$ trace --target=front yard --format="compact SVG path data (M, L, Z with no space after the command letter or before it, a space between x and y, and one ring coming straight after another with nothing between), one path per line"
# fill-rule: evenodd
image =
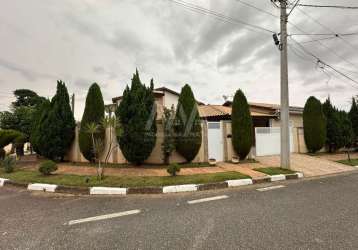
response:
M50 176L42 176L39 172L20 169L15 170L13 173L7 174L0 169L0 177L12 180L21 183L44 183L68 186L74 186L91 187L95 186L118 187L136 187L163 186L185 184L200 184L220 182L227 180L241 179L250 178L250 177L234 171L208 174L184 175L174 177L166 176L107 176L101 181L97 180L97 176L87 176L63 174L54 174Z

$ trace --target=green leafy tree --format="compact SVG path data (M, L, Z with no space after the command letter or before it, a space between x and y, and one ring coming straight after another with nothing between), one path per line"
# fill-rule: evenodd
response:
M104 112L105 110L103 98L101 90L97 83L93 83L90 87L87 94L85 108L82 119L79 134L79 143L80 149L84 157L91 162L95 162L95 155L92 149L92 141L90 133L86 131L88 124L92 123L96 124L100 124L104 117ZM101 128L99 128L97 133L95 134L96 140L104 141L105 135L105 131Z
M39 96L33 91L28 89L19 89L14 91L14 94L16 99L11 105L11 112L8 111L0 112L0 128L5 129L9 129L16 130L22 132L25 136L25 141L28 141L31 133L34 114L41 104L46 99Z
M57 90L55 95L51 101L51 107L47 111L46 119L42 120L40 126L40 143L39 145L41 154L46 157L53 160L62 160L68 151L73 140L75 127L76 126L70 104L68 92L64 82L58 80L57 85Z
M189 163L195 158L199 151L201 146L202 140L202 133L201 122L195 98L190 86L187 83L182 89L179 97L176 114L175 122L176 144L176 148L177 152L181 154Z
M174 127L175 117L175 113L174 106L173 106L169 109L164 107L164 111L162 119L163 125L164 139L163 137L162 148L163 158L164 164L169 164L170 157L172 153L175 149L175 134Z
M14 96L15 94L16 99L12 104L13 107L24 107L22 106L30 107L34 107L41 103L45 100L45 98L40 96L35 92L31 90L27 89L18 89L14 91Z
M253 144L253 131L252 118L250 112L248 103L246 98L244 94L241 90L238 90L235 95L233 99L231 121L232 119L232 144L235 151L238 155L241 160L245 159L249 153Z
M354 138L353 142L356 143L358 134L358 107L355 98L352 98L352 105L348 115L352 125L352 127L354 134Z
M337 110L331 103L330 99L328 98L323 105L323 111L326 118L326 146L328 150L330 153L334 152L339 149L342 145L341 139L342 137L340 126L340 118Z
M131 87L126 87L121 101L116 111L116 116L120 119L122 131L121 135L118 138L118 142L121 150L124 156L128 161L137 165L143 163L150 155L156 143L156 133L157 129L156 124L156 106L153 91L154 85L152 79L150 87L146 87L141 81L137 70L132 79Z
M304 138L307 148L310 153L314 153L318 151L323 147L326 140L326 119L323 112L321 104L319 100L312 96L311 95L306 102L303 113Z

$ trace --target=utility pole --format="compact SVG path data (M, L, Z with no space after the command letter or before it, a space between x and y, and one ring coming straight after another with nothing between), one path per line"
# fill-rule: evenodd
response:
M281 25L280 37L280 41L278 41L277 34L274 34L273 37L276 45L278 45L280 50L281 56L281 81L280 85L281 89L281 100L280 111L281 131L280 136L281 141L280 145L281 149L281 156L280 154L281 162L281 167L289 169L290 167L290 138L289 115L289 99L288 76L288 63L287 40L287 24L288 20L287 7L287 0L270 0L273 2L279 2L281 11L280 19ZM297 1L295 6L296 6L299 1Z
M281 167L289 169L290 167L290 142L289 119L289 99L288 76L288 63L287 40L287 23L288 19L287 10L287 0L280 0L281 12L281 37L280 35L281 41L281 107L280 111L281 127Z

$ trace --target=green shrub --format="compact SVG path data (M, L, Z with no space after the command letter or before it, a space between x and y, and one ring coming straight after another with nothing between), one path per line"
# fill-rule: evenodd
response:
M55 162L54 162L50 160L46 161L40 164L39 168L39 172L46 176L49 175L57 170L58 168Z
M179 171L180 173L180 166L177 164L170 164L167 169L167 172L172 176L176 176Z
M355 143L357 141L358 133L358 107L355 98L352 98L352 103L351 108L349 112L349 117L351 121L352 127L354 134L354 138L353 142Z
M181 154L188 162L190 162L195 158L199 151L201 146L202 140L201 122L195 98L190 86L186 84L182 89L179 97L176 114L175 123L176 142L175 143L177 152Z
M304 138L307 148L310 153L314 153L320 150L324 146L326 139L326 119L322 109L322 106L319 100L312 96L308 98L308 99L305 105L303 113Z
M86 99L85 108L82 119L79 134L79 143L80 149L84 157L93 163L95 159L95 155L93 150L91 134L87 133L87 128L89 123L96 124L100 124L104 117L104 103L103 98L100 87L97 83L93 83L90 87L88 91ZM105 131L102 129L100 127L95 136L97 140L104 141L105 137Z
M246 98L244 94L241 90L238 90L235 95L233 100L232 109L232 113L231 117L232 121L232 144L235 151L238 155L241 161L245 159L249 153L253 144L253 131L252 118L250 112L248 103Z
M57 90L55 95L52 99L50 108L47 110L47 114L44 115L39 128L39 146L41 154L46 157L50 159L57 160L62 160L68 151L74 137L75 122L72 111L70 105L68 92L64 82L58 80L57 85Z
M16 158L12 156L7 156L2 160L1 165L4 169L5 173L12 173L14 170L15 164L16 166Z
M340 116L338 111L331 103L330 98L328 98L322 106L323 112L325 116L326 120L326 146L328 149L330 153L334 152L343 146L341 138L342 138L342 132L340 128Z
M156 143L156 134L157 130L156 123L156 106L153 93L153 79L151 82L151 87L146 87L141 81L137 70L132 79L131 87L126 87L121 101L116 111L116 116L120 121L122 129L122 133L118 138L120 148L125 158L130 162L138 165L147 159L150 155Z

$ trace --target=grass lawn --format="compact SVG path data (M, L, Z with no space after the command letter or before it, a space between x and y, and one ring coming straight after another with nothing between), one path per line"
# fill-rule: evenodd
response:
M87 187L98 186L121 187L136 187L159 186L186 184L198 184L219 182L227 180L250 178L250 177L237 172L226 172L211 174L206 174L182 176L172 177L168 176L162 177L141 177L125 176L121 177L113 176L108 176L99 182L95 176L88 177L86 176L56 174L49 176L43 176L39 173L34 171L28 171L19 169L12 173L8 174L4 173L0 168L0 177L9 179L21 183L42 183L55 184L67 186L80 186Z
M253 170L260 172L264 173L265 174L270 175L287 174L292 174L297 173L291 170L281 168L269 167L267 168L256 168Z
M343 160L340 160L336 162L351 166L358 166L358 159L351 159L351 161L350 161L347 159Z

